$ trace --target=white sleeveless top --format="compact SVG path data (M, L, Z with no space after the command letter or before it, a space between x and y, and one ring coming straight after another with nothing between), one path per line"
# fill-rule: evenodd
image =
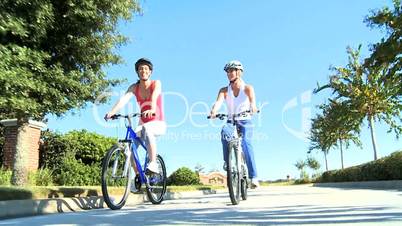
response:
M249 99L245 92L245 83L241 83L240 89L239 93L237 97L235 97L232 89L230 85L226 88L228 89L226 100L226 104L228 109L228 114L231 115L240 113L251 109L251 104ZM251 115L248 115L244 116L236 117L237 120L242 120L251 119Z

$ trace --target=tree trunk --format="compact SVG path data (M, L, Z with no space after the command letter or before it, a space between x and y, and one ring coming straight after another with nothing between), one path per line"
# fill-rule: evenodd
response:
M344 164L343 155L342 140L343 139L338 140L340 141L340 146L341 160L342 169L344 169Z
M327 153L328 152L324 151L324 155L326 168L326 171L328 171L328 166L327 157Z
M20 119L17 121L18 131L16 145L15 149L15 153L13 161L13 166L12 179L11 181L12 185L18 186L22 186L27 184L28 178L28 171L26 165L28 148L24 143L23 138L24 140L24 133L26 126L26 121Z
M374 121L374 117L370 115L369 118L369 125L371 134L372 142L374 153L374 160L377 160L377 147L375 135L375 128Z

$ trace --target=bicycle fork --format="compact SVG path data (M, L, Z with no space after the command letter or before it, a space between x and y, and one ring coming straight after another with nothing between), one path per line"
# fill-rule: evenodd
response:
M239 139L237 147L238 145L237 153L236 153L238 161L239 177L240 180L245 180L246 184L247 183L248 173L248 169L246 163L245 155L242 149L241 143L241 139L240 141Z
M116 177L118 166L120 159L119 160L121 150L124 150L124 155L126 156L126 160L124 163L124 167L121 175L117 175L122 178L128 175L128 171L130 166L131 153L128 146L126 145L123 146L121 146L120 149L117 154L115 160L114 158L112 173L112 177Z

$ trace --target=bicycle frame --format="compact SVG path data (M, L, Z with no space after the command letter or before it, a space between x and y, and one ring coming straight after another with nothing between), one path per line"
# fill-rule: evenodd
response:
M140 180L141 185L143 183L148 184L147 180L145 176L145 173L140 162L138 152L138 147L140 146L144 149L146 153L144 161L144 168L145 170L147 165L148 151L145 144L137 135L132 128L131 124L131 120L130 117L127 117L128 125L125 127L127 128L125 138L124 140L119 140L119 142L124 142L129 144L129 153L128 151L127 153L125 149L125 154L129 160L125 162L123 173L125 173L122 175L127 175L129 169L129 165L132 160L133 160L135 164L136 165L131 167L136 167Z

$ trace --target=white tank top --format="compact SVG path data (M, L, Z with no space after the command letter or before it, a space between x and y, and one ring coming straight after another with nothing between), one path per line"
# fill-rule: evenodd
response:
M251 104L249 99L245 92L245 83L241 83L240 89L239 93L237 97L235 97L232 89L230 85L227 87L228 91L227 93L226 102L228 110L228 114L231 115L240 113L251 109ZM240 120L251 119L251 115L248 115L244 116L236 117L237 120Z

